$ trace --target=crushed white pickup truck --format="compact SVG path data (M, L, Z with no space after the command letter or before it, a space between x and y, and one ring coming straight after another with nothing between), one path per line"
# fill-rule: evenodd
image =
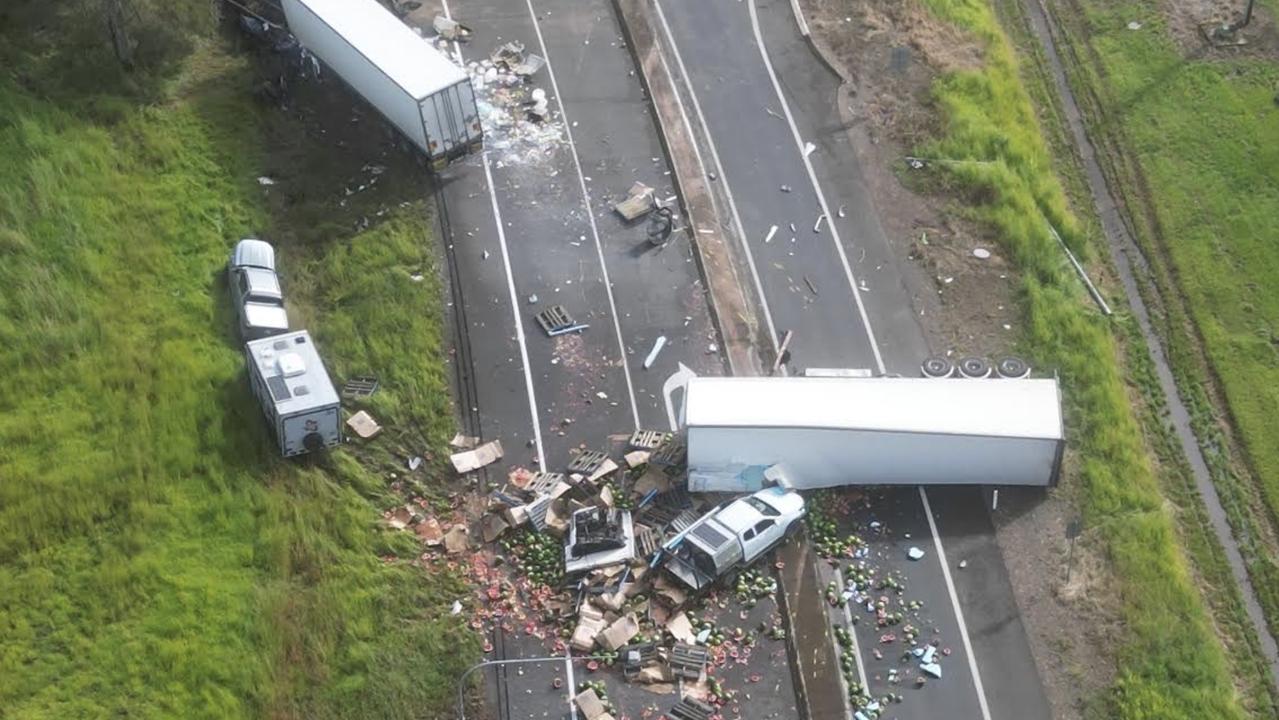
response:
M797 528L805 513L804 498L796 492L779 487L770 487L712 510L664 545L666 568L692 589L699 590L709 585L722 575L736 567L750 564L780 542L788 533Z

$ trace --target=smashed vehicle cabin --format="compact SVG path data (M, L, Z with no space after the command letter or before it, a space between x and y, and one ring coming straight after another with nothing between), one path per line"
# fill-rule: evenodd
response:
M666 545L666 569L694 590L702 589L733 568L750 564L776 545L798 526L805 513L804 499L798 493L779 487L770 487L711 511Z
M374 0L283 0L283 7L290 30L304 46L370 104L429 158L436 169L482 147L483 133L474 91L466 72Z
M684 408L690 491L747 492L761 487L770 474L784 476L787 485L801 489L851 485L996 485L1053 486L1057 483L1065 441L1059 388L1056 379L960 379L822 377L698 378L688 381Z

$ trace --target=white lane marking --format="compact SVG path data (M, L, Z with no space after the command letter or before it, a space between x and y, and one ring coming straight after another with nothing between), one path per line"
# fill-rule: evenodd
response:
M578 717L577 711L572 699L576 690L575 674L573 669L571 649L566 647L565 652L565 664L567 679L566 687L567 689L567 695L566 699L569 706L569 717L574 720Z
M981 678L963 615L940 537L925 489L920 485L919 491L934 543L954 612L957 618L961 637L976 691L983 720L991 720L991 717Z
M810 31L801 7L799 0L790 0L792 11L797 23L799 31L803 37L809 37Z
M519 346L538 460L540 465L545 466L545 459L533 381L525 334L519 312L519 305L504 231L504 227L491 173L489 155L484 151L481 156L501 251L517 339ZM447 0L443 0L443 8L446 19L452 19ZM460 48L455 47L456 60L463 66Z
M571 130L571 124L562 95L559 90L552 62L531 0L525 0L539 43L561 116L577 174L583 202L595 244L603 278L623 368L635 429L640 428L637 404L626 351L614 297L600 238L583 172Z
M660 2L655 1L654 4L669 45L674 53L680 72L687 87L700 123L704 131L719 178L723 182L726 196L728 200L735 228L740 239L765 319L770 339L776 353L778 346L778 340L771 312L750 248L749 241L742 224L727 176L721 163L714 140L704 116L690 76L687 71L672 32L666 20ZM689 129L691 135L692 129L690 124Z
M885 366L859 290L835 223L832 219L837 216L831 212L819 183L813 166L808 156L804 151L804 143L776 75L764 43L755 7L754 0L748 0L747 4L757 46L791 131L795 144L817 196L822 214L826 216L833 241L853 295L856 307L871 346L877 369L882 375L885 371Z

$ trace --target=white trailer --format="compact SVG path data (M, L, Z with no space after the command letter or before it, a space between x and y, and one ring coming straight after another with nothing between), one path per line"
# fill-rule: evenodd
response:
M252 391L276 437L281 454L286 457L308 453L339 444L341 440L340 399L306 330L251 341L245 344L246 362Z
M482 147L483 132L473 89L467 73L374 0L282 0L290 31L309 52L313 53L425 153L436 167Z
M801 489L848 485L1004 485L1051 486L1057 483L1064 443L1059 389L1055 379L953 379L798 377L694 378L687 383L684 407L690 490L743 492L759 488L767 478Z

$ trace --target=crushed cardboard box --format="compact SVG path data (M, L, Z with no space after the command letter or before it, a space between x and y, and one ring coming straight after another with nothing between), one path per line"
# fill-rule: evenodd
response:
M414 527L415 532L424 543L429 546L437 546L441 544L444 537L444 533L438 520L434 517L428 517Z
M467 528L461 523L450 528L443 536L443 543L446 550L449 554L456 554L466 552L470 550L471 545Z
M634 613L627 613L607 627L599 636L599 640L602 647L609 651L615 651L630 641L640 630L638 620Z
M477 447L451 455L450 459L457 472L463 474L473 471L488 465L503 457L503 450L500 440L494 440Z
M597 720L607 714L606 708L594 690L589 688L574 697L574 701L587 720Z
M358 436L363 439L371 439L380 433L382 428L367 411L361 410L350 417L346 422L347 426Z

